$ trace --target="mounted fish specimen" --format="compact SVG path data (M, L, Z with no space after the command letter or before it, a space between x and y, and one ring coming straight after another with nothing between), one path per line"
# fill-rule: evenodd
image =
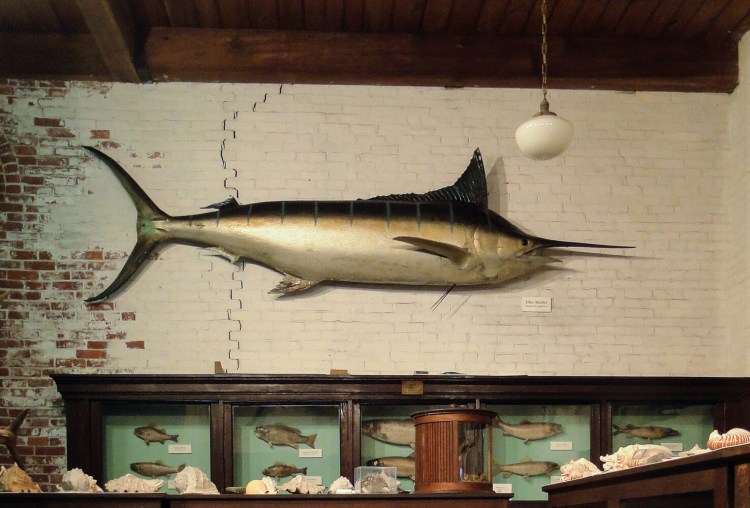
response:
M362 422L361 429L362 433L372 438L389 444L410 446L414 449L416 438L415 422L411 419L375 419Z
M162 463L160 459L155 462L141 462L131 463L130 466L131 470L139 474L153 478L156 478L160 476L168 477L172 474L181 472L186 466L185 464L175 467L168 466Z
M499 416L493 421L493 425L502 431L504 435L521 439L525 444L531 440L540 440L557 435L563 432L563 425L551 422L531 422L524 420L517 424L512 424L504 422Z
M262 472L263 475L276 478L282 478L298 474L307 475L307 467L301 468L291 465L284 464L279 462L277 462L271 466L265 468Z
M13 420L9 425L4 428L0 429L0 443L6 447L16 464L23 469L24 465L16 449L17 435L18 428L19 428L29 413L29 409L26 409Z
M533 461L527 457L523 462L511 464L504 464L494 463L492 472L494 476L501 473L504 478L508 478L512 475L518 475L527 478L533 476L550 476L551 472L559 468L557 463L550 461Z
M395 285L442 286L482 286L493 285L532 272L556 260L538 254L540 250L549 247L622 248L628 247L546 239L528 234L488 208L486 179L481 154L477 148L467 169L454 185L422 194L397 194L356 201L275 201L241 205L233 198L209 206L217 211L200 214L172 217L161 210L117 162L95 148L83 147L109 167L128 193L137 210L137 242L121 271L108 288L86 302L98 302L109 298L127 283L160 243L182 243L206 247L234 262L245 259L270 267L283 274L283 279L271 292L286 294L300 292L327 281Z
M266 442L272 447L275 445L283 446L287 446L298 449L300 444L306 444L309 448L314 448L317 434L312 434L308 436L302 435L301 430L282 424L274 424L270 425L256 426L255 433L258 438Z
M166 433L166 431L155 426L152 422L151 424L134 429L134 435L145 441L148 446L152 442L158 442L163 444L167 441L172 441L177 442L178 438L178 435L170 435Z
M407 457L395 456L389 456L381 457L367 461L366 466L387 467L396 467L397 477L408 478L415 481L416 459L413 453Z
M667 437L680 435L679 431L667 427L655 426L637 426L629 424L624 427L613 425L615 431L612 435L616 435L622 433L631 438L641 438L649 441L653 439L659 439Z

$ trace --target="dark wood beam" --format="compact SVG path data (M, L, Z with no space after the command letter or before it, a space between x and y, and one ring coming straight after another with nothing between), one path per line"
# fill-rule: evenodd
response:
M108 71L101 59L93 37L91 34L0 33L0 76L15 78L57 79L86 80L107 80L111 79Z
M135 55L136 51L134 23L126 5L119 0L76 0L90 32L93 36L103 61L111 76L113 81L136 82L141 82L135 63Z
M155 81L244 82L397 85L459 87L540 87L540 53L538 37L503 37L484 35L306 32L296 31L154 28L146 40L146 56L151 75ZM737 45L712 46L699 42L671 41L630 41L583 38L571 39L551 38L549 42L549 83L551 88L709 92L731 93L738 81Z

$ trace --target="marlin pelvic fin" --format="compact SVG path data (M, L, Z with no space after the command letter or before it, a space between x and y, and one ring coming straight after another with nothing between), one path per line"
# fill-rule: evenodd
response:
M421 194L395 194L370 198L369 200L376 200L422 202L442 202L453 201L473 204L483 209L488 209L486 176L482 157L478 147L474 152L472 159L463 174L453 185L436 190Z
M124 266L114 281L101 293L84 301L88 303L96 303L107 299L126 284L135 274L160 242L166 238L154 228L154 220L169 220L169 215L160 210L145 192L125 170L122 166L113 159L96 148L83 146L84 150L101 161L110 169L126 191L137 209L137 241Z

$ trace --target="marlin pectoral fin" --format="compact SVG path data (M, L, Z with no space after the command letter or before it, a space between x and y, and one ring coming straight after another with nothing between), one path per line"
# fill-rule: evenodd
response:
M312 281L298 278L288 274L285 274L283 279L269 293L275 293L290 294L304 291L313 287L319 283L319 281Z
M456 265L461 268L466 266L473 255L465 249L450 244L414 237L400 236L394 238L394 240L410 244L420 249L428 252L448 259Z

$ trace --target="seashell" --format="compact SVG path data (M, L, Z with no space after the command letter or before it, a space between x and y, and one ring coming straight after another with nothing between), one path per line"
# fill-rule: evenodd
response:
M680 452L678 454L679 457L685 457L697 455L711 451L711 450L707 449L703 449L701 448L696 444L694 447L689 450Z
M576 460L572 460L566 464L562 465L560 469L562 481L567 481L590 476L601 473L601 471L591 462L584 458L581 458Z
M211 482L207 475L198 468L191 466L186 466L183 470L177 473L174 480L174 485L179 494L200 494L204 495L219 494L218 490L215 484Z
M0 492L27 493L41 493L40 487L15 463L10 469L0 465Z
M325 490L324 486L314 482L304 475L298 475L282 485L278 487L278 490L285 490L291 493L310 494L320 494Z
M659 462L673 457L671 451L666 447L659 445L639 445L635 444L622 447L614 454L601 456L604 471L624 469Z
M734 428L721 435L716 429L709 436L707 443L707 447L712 450L731 446L735 446L750 443L750 432L744 429L738 428Z
M346 493L351 493L355 487L351 483L348 478L341 476L332 483L329 488L329 494L338 494L340 489Z
M361 479L355 487L355 491L365 494L377 494L398 493L400 482L397 480L386 475L384 471L376 474L371 474Z
M107 492L134 493L154 493L159 491L165 484L164 480L155 479L147 480L139 477L129 473L121 477L109 481L104 485Z
M102 490L97 484L95 479L89 475L85 474L80 468L76 468L67 471L63 476L61 485L62 491L85 492L102 492Z
M245 486L245 494L268 494L268 486L261 480L252 480Z

